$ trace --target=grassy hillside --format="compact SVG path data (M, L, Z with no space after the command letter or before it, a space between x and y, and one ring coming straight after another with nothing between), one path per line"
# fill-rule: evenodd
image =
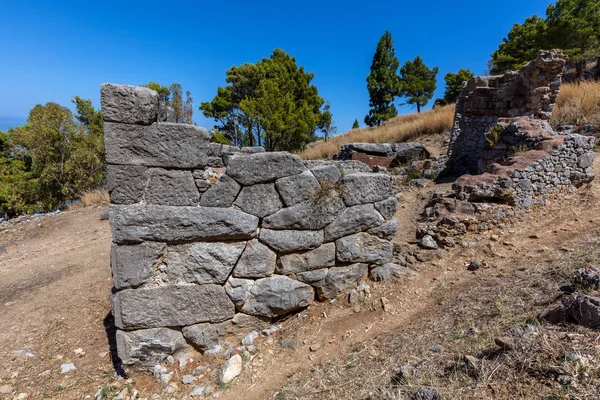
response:
M577 126L588 124L592 124L596 125L600 124L600 82L589 81L578 83L571 83L562 85L552 117L551 121L553 126L557 126L563 124L569 124Z

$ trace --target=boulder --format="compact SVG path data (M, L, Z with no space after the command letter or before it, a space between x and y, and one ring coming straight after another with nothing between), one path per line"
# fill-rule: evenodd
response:
M161 243L145 242L145 243L134 245L118 245L113 243L111 246L111 267L113 278L113 284L117 290L128 288L134 288L152 283L152 277L155 267L164 262L166 250L166 245Z
M363 231L381 224L385 221L384 220L380 213L375 208L372 204L367 204L363 205L359 205L347 208L337 216L337 218L324 229L324 240L327 242L332 241L344 236Z
M284 229L317 230L322 229L334 220L342 211L345 207L343 202L335 190L323 195L323 198L308 200L283 209L265 218L262 225L264 228L275 229Z
M280 210L283 205L274 184L270 183L271 184L258 184L244 187L235 201L235 205L245 212L252 215L262 218L272 214Z
M314 291L310 286L284 276L274 276L269 278L265 278L257 280L250 290L248 298L241 311L247 314L266 317L277 317L308 306L312 303L314 296Z
M237 278L261 278L269 276L274 273L276 266L276 261L277 257L276 253L260 242L255 239L248 242L245 249L237 263L233 271L232 275Z
M148 88L125 85L120 85L109 83L103 83L100 89L100 99L102 110L102 115L105 122L116 122L128 124L134 124L149 125L157 120L158 113L159 97L158 93Z
M127 330L144 328L171 327L192 325L202 322L221 322L233 317L235 309L233 304L222 286L212 284L202 285L169 285L150 288L126 289L116 293L112 299L112 311L115 318L115 324L118 328Z
M366 275L368 267L367 264L361 263L357 263L349 266L329 268L328 273L324 280L320 284L316 285L316 291L318 298L322 301L327 299L331 299L344 294L349 290L356 287L361 279Z
M104 122L106 157L108 164L141 165L152 167L175 168L202 168L207 165L208 157L208 145L211 135L206 129L187 124L165 123L156 123L149 126L131 125L108 122ZM155 145L160 142L160 146Z
M376 266L370 270L369 275L372 280L377 281L386 281L392 278L397 278L404 277L412 275L409 269L400 267L400 266L392 263L388 263L381 266Z
M388 221L377 227L371 229L366 232L370 234L378 237L385 240L390 240L390 241L394 239L397 233L398 223L396 219L391 219L393 220Z
M302 253L294 253L281 256L277 266L277 273L279 274L286 275L318 269L333 266L335 265L335 259L336 255L334 243L327 243L313 250Z
M149 368L161 363L170 355L187 346L186 342L181 332L168 328L153 328L131 331L116 330L116 335L117 349L118 355L125 367L132 366L141 369Z
M250 279L242 279L230 277L227 281L225 286L225 290L227 294L230 298L238 310L242 308L247 299L249 292L253 285L254 285L255 281Z
M197 240L243 240L250 239L255 236L259 221L257 217L245 213L231 208L159 206L155 205L110 205L111 223L114 243L137 243L145 241L179 242Z
M233 203L240 192L241 187L234 179L224 174L219 181L202 194L200 205L208 207L230 207Z
M278 179L275 184L278 191L286 206L290 206L308 200L313 199L321 187L319 183L311 171L307 170L299 174Z
M149 179L148 168L144 166L124 165L107 165L107 186L110 196L110 200L112 204L134 204L141 201Z
M260 241L266 244L273 249L279 252L288 253L306 250L310 250L319 247L323 242L323 231L309 231L287 230L282 231L272 230L261 228L259 237Z
M397 210L398 202L395 196L392 196L387 199L374 204L375 209L382 215L385 220L390 220L394 217Z
M168 265L169 281L177 283L194 283L205 284L209 283L224 284L236 264L246 245L245 242L222 243L218 242L199 242L190 244L169 247L168 260Z
M298 174L306 170L300 158L296 155L285 152L267 152L269 153L241 154L234 154L226 158L226 163L228 174L245 186L261 183L271 182L283 177Z
M355 173L346 175L342 179L342 196L344 201L347 206L352 206L362 204L378 202L386 199L392 196L391 176L382 174L366 173Z
M205 351L213 347L219 343L219 339L227 334L229 327L232 323L230 320L219 323L212 324L210 323L204 323L183 327L182 330L183 336L196 348L201 351Z
M338 261L342 262L357 263L365 262L381 265L391 262L393 255L393 247L391 243L363 232L336 240L336 253Z
M178 206L197 205L200 199L198 190L195 183L191 171L175 170L167 170L160 168L153 168L148 171L150 179L144 198L146 204Z

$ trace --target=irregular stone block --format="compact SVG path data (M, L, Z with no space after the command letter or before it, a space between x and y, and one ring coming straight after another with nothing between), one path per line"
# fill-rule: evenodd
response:
M175 168L203 168L208 162L208 145L210 138L210 133L204 129L192 125L171 123L156 123L149 126L129 125L110 122L104 122L106 157L108 164L141 165L152 167Z
M323 183L336 183L340 181L341 177L341 171L340 173L341 168L333 164L328 165L319 165L311 168L310 170L316 178L319 181Z
M279 193L287 207L314 198L315 194L320 190L321 186L313 174L308 170L298 174L278 179L275 184Z
M590 151L579 156L577 160L577 164L580 168L584 169L592 165L595 159L595 153Z
M332 192L319 199L314 199L305 201L283 209L263 219L262 227L272 229L283 229L318 230L323 228L333 221L342 211L345 207L343 202L337 193Z
M390 220L394 217L397 210L398 202L397 198L393 196L385 200L378 202L374 204L376 210L382 215L385 220Z
M117 330L116 335L117 349L118 355L124 366L132 366L139 369L152 367L163 362L170 355L187 346L186 342L181 332L168 328L153 328L133 331L127 331Z
M233 203L240 192L241 187L234 179L224 174L219 181L215 183L212 187L202 194L200 205L208 207L230 207Z
M169 277L170 281L179 282L204 284L211 283L224 284L234 267L246 245L245 242L230 243L208 242L200 242L186 245L174 246L169 246L168 263Z
M241 191L235 202L235 205L247 213L262 218L272 214L280 210L283 206L279 194L275 189L275 185L271 183L272 184L260 184L244 187Z
M162 263L165 253L166 245L161 243L146 242L138 245L117 245L113 243L111 247L111 266L113 277L113 282L116 289L135 288L152 282L152 276L155 268Z
M366 275L368 267L367 264L359 263L348 266L342 267L333 267L328 270L328 273L323 282L316 287L316 292L318 297L321 301L334 298L345 293L349 290L356 287L361 279Z
M301 282L313 285L325 279L328 273L327 267L322 269L314 270L310 271L302 272L296 274L296 279Z
M377 227L371 229L366 232L370 234L378 237L385 240L393 240L397 234L398 223L396 219L391 219L393 220L388 221Z
M253 285L254 285L255 281L250 279L241 279L230 277L227 281L225 286L225 290L228 295L238 310L242 308L248 296L249 291Z
M170 327L193 325L202 322L221 322L233 317L235 308L222 286L209 284L200 286L196 285L170 285L153 288L126 289L115 294L112 300L112 311L115 318L115 324L118 328L127 330L143 328Z
M227 334L229 327L232 323L231 320L215 324L207 323L196 324L182 328L183 336L196 348L201 351L205 351L213 347L219 343L219 339Z
M335 240L341 237L366 230L384 223L384 219L372 204L366 204L364 205L359 205L347 208L330 224L324 228L324 239L326 242Z
M191 171L175 170L167 170L160 168L149 169L150 181L144 197L145 203L150 204L176 206L197 205L200 199L199 193L194 181Z
M334 243L327 243L313 250L303 253L294 253L281 256L277 268L277 273L280 274L285 275L334 266L336 256Z
M355 173L347 175L342 178L342 196L344 201L347 206L378 202L386 199L392 195L391 176L382 174L366 173Z
M341 262L360 262L373 263L381 265L391 262L393 255L393 247L391 243L363 232L336 240L336 251L337 259Z
M314 297L314 291L310 286L284 276L274 276L269 278L265 278L257 280L250 290L248 298L242 309L243 312L248 314L267 317L274 317L284 315L296 310L309 306L312 302Z
M269 276L275 272L276 262L277 257L276 253L271 250L266 246L255 239L248 242L244 251L237 263L233 271L232 275L237 278L261 278Z
M107 186L110 196L110 200L112 204L134 204L140 202L143 197L144 191L148 183L149 176L147 167L141 166L111 165L107 165Z
M104 121L131 124L149 125L157 120L159 104L159 98L158 93L148 88L125 85L120 85L109 83L103 83L100 88L102 113Z
M226 158L227 171L229 175L245 186L261 183L271 182L283 177L298 174L304 171L305 168L300 158L296 155L285 152L270 152L266 153L259 153L247 155L243 154L234 154Z
M263 317L259 317L241 313L236 313L232 320L232 324L229 325L227 333L233 335L237 338L240 339L247 336L248 333L255 331L260 331L267 328L271 325L270 319Z
M145 240L167 242L177 242L197 240L243 240L250 239L255 236L259 220L258 218L234 209L227 208L201 207L192 207L125 205L126 206L111 205L110 211L111 219L110 219L114 243L138 243Z
M371 269L369 273L371 279L375 281L384 281L388 280L392 278L398 278L402 277L411 276L412 274L410 270L406 268L404 268L392 263L388 263L381 266L377 266Z
M245 147L241 147L240 152L248 154L259 153L264 153L265 151L264 147L260 146L243 146Z
M259 239L270 247L277 251L284 253L314 249L320 246L323 242L323 231L292 231L294 230L278 231L272 230L261 228Z

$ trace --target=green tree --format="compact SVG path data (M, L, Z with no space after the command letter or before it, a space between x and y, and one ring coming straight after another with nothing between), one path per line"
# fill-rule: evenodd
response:
M368 126L379 126L383 122L397 116L397 109L393 103L395 98L399 93L401 89L401 83L397 73L399 62L396 56L391 35L387 30L380 39L377 45L370 69L370 73L367 78L367 86L370 100L369 105L371 108L364 121Z
M192 125L194 124L193 119L193 115L194 111L193 106L193 99L191 95L190 91L186 91L186 98L184 103L183 104L183 123Z
M438 72L438 67L430 69L425 65L421 57L417 56L412 62L408 61L400 69L402 84L401 96L407 98L407 103L413 105L417 105L417 111L420 113L422 107L426 106L428 102L433 96L436 89L436 76Z
M182 90L182 85L178 83L173 83L170 87L170 91L172 95L171 105L174 109L175 121L176 123L180 123L184 122L184 106Z
M320 117L318 128L323 134L325 141L327 141L331 135L334 135L337 131L337 127L333 123L333 117L330 108L331 108L329 102L327 102L324 107Z
M461 92L463 83L468 81L474 77L474 73L468 69L461 69L456 73L447 73L444 78L446 85L445 90L444 97L440 99L436 99L435 104L437 106L441 106L453 103L455 103L457 99Z
M150 82L147 84L140 85L143 87L146 87L155 91L159 94L160 101L165 103L166 104L170 104L170 98L171 92L168 86L160 85L160 84L156 82Z
M360 128L360 127L359 123L357 119L356 118L353 124L351 129L356 129Z

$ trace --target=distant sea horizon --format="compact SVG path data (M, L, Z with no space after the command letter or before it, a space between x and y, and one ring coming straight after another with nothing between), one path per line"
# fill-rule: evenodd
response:
M27 118L25 117L0 116L0 131L7 132L10 127L16 128L17 127L22 125L26 123Z

